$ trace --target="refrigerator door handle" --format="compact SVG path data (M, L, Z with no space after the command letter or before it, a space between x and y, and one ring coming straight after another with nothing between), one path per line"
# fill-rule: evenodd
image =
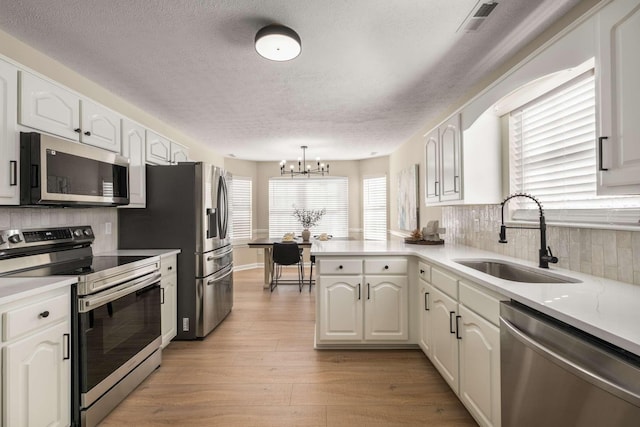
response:
M227 220L227 198L226 185L225 180L222 174L218 177L218 183L217 202L217 206L219 213L218 217L219 237L222 239L226 238Z

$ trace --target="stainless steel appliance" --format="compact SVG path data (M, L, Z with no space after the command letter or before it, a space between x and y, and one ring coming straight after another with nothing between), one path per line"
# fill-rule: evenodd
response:
M90 226L29 230L12 230L0 231L0 276L13 276L30 277L63 275L78 277L78 282L72 292L72 405L71 412L74 425L95 426L161 363L161 338L160 257L112 256L93 256L90 244L95 239Z
M570 426L593 427L600 426L617 427L638 426L640 421L640 357L613 346L548 316L515 302L501 303L500 331L501 362L502 427Z
M228 232L230 213L228 198L228 185L232 176L221 169L201 162L164 166L146 166L147 197L145 209L134 209L120 210L118 231L119 247L128 249L145 248L163 249L172 248L181 249L178 259L178 312L177 339L190 339L203 338L221 322L232 310L233 298L232 248Z
M20 138L20 205L89 206L110 206L125 205L129 203L129 186L128 182L129 160L115 153L43 134L33 132L29 133L22 132Z

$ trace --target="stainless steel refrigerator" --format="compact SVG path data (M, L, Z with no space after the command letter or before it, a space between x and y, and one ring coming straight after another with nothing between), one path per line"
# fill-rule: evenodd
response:
M202 338L212 330L230 313L233 303L232 247L228 233L231 215L228 189L232 176L220 168L201 162L162 166L147 165L146 170L146 209L120 209L118 213L118 247L122 249L181 249L178 259L177 305L178 309L177 339L184 340Z

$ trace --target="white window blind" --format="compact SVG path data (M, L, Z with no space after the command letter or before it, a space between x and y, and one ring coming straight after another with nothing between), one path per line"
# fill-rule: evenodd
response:
M511 162L511 191L531 194L539 199L551 219L571 221L572 214L585 220L585 210L639 206L637 197L600 197L596 195L596 137L595 82L592 70L512 112L510 116ZM534 203L522 197L509 203L517 204L514 219L537 219L537 209Z
M246 240L252 240L252 179L247 177L234 176L231 182L230 189L231 209L232 215L230 236L235 243Z
M363 236L365 240L387 240L387 180L385 175L380 177L363 178Z
M330 178L306 178L302 179L280 178L270 178L269 183L269 237L274 238L282 237L286 232L295 232L297 236L302 232L302 226L293 215L294 208L319 209L326 209L326 212L317 226L310 229L312 235L326 233L336 237L348 237L348 179L344 177L332 177Z

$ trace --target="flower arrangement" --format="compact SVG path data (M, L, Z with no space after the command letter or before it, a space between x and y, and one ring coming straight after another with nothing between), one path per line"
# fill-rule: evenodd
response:
M320 220L326 212L324 208L319 210L300 208L295 208L293 214L298 220L305 230L309 228L317 225Z

